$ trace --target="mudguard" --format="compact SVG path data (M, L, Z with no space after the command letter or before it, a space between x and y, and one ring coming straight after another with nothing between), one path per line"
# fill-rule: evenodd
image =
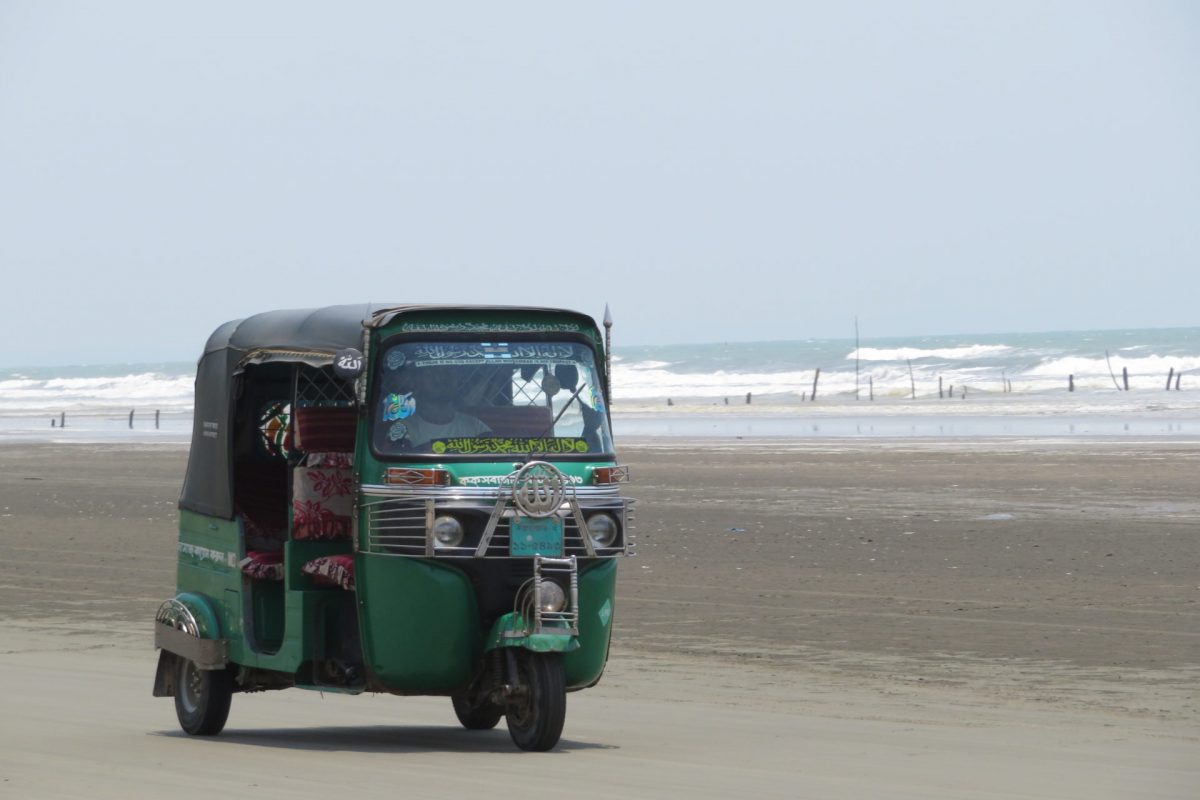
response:
M504 647L520 647L535 652L569 652L579 649L580 645L577 636L565 631L561 633L554 632L554 628L544 629L538 633L529 633L523 617L518 612L511 612L500 617L492 626L485 643L485 652Z
M175 656L191 660L201 669L212 670L224 668L229 663L227 639L221 638L220 619L212 601L204 595L193 593L181 593L160 605L155 620L155 647L162 649L155 681L155 693L158 697L160 689L166 691L174 688L169 686L171 670Z

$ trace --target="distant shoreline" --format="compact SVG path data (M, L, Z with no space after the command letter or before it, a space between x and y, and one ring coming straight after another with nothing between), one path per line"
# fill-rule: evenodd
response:
M760 438L810 440L841 439L886 439L959 440L1003 438L1068 439L1105 438L1114 440L1144 437L1167 441L1200 440L1200 409L1187 404L1093 405L998 404L955 400L924 402L852 402L725 405L694 403L673 405L625 404L613 410L613 430L618 442L648 438L727 439ZM162 413L156 430L153 411L138 409L130 428L128 414L67 412L65 429L57 426L59 415L0 415L0 443L40 442L127 443L190 443L193 417L187 412Z

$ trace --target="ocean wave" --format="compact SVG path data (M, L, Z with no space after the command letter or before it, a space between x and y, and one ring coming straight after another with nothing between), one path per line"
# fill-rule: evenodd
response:
M860 360L879 361L901 361L931 358L964 360L991 357L1009 353L1014 349L1007 345L988 345L979 344L953 347L935 348L902 347L898 348L879 348L861 347L856 351L852 351L846 356L846 360L854 360L857 355Z
M1176 373L1200 370L1200 356L1170 356L1149 355L1136 358L1120 357L1111 358L1112 372L1120 376L1123 369L1128 369L1129 373L1140 377L1160 374L1164 379L1172 367ZM1070 374L1081 376L1101 375L1109 378L1109 361L1102 357L1070 356L1045 361L1029 369L1026 374L1037 377L1054 375L1059 376Z
M659 369L670 366L672 362L649 360L626 364L622 364L622 369L635 370L650 370Z
M141 407L173 411L190 410L193 404L194 385L192 376L168 375L157 373L136 373L125 375L81 378L67 377L0 381L0 411L7 413L36 413L46 411L100 411Z

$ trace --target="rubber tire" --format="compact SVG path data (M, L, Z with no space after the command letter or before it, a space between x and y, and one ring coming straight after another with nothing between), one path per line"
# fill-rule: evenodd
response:
M463 727L469 730L490 730L496 727L505 712L503 707L486 700L476 705L471 704L467 691L465 691L452 695L451 699L456 716Z
M175 708L181 728L190 735L211 736L218 734L226 723L230 709L233 690L232 672L228 669L201 670L190 660L178 656L175 677Z
M506 708L506 720L510 735L516 746L522 750L539 752L551 750L558 742L564 726L566 709L566 696L563 669L558 653L538 654L525 650L520 650L516 653L521 686L528 686L528 699L519 706L511 705Z

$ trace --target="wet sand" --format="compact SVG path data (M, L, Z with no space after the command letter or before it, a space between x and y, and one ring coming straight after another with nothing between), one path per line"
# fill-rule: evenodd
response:
M1200 792L1200 530L1200 443L1178 441L790 440L659 440L625 442L621 453L635 476L626 493L638 498L638 556L621 565L613 663L600 687L572 697L564 749L575 761L550 760L550 776L593 775L588 794L616 771L633 794L861 797L1192 797ZM4 702L0 776L22 796L123 796L130 780L152 780L149 760L186 761L195 744L176 736L171 702L149 697L154 661L148 631L155 607L174 590L175 508L187 450L175 445L0 445L0 539L7 568L0 584L1 665L20 690ZM517 786L530 761L511 752L502 729L465 745L441 699L329 698L294 691L236 698L227 737L202 745L207 760L218 746L223 770L248 777L266 745L282 770L303 768L305 750L336 750L354 764L380 753L429 755L446 770L486 769ZM178 780L160 779L173 796L283 794L288 783L210 780L184 768ZM98 784L89 765L110 762ZM76 729L66 746L57 733L66 725ZM552 796L558 776L533 794ZM713 772L720 757L738 765ZM446 785L466 792L465 777Z

